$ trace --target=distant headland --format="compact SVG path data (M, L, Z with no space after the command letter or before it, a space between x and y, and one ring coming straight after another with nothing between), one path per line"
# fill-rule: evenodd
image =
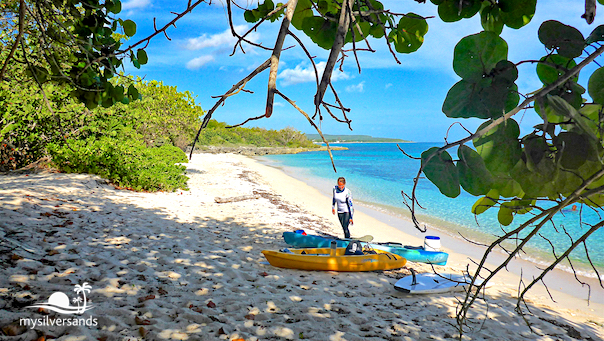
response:
M329 142L338 143L351 143L355 142L370 143L376 143L380 142L385 143L408 143L413 141L404 140L400 139L389 138L375 137L368 135L348 135L344 134L340 135L336 135L324 134L325 139ZM322 142L321 136L318 134L306 134L306 137L310 140L314 142Z

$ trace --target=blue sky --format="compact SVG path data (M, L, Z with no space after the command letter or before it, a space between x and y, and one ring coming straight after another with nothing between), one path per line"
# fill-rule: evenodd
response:
M317 123L325 134L358 134L405 139L420 142L443 142L448 128L457 121L473 132L482 121L449 119L440 110L449 88L461 79L452 70L452 58L455 45L464 36L482 31L478 16L454 23L443 23L437 17L428 20L429 30L419 51L411 54L397 54L400 65L392 57L384 40L370 40L370 46L378 52L358 52L362 69L360 74L351 53L341 72L335 69L332 79L341 101L352 111L347 115L352 121L352 132L346 124L334 121L324 110L324 119ZM196 102L205 110L209 110L217 101L211 97L223 94L270 56L270 51L244 45L245 54L239 50L231 57L235 40L230 34L224 1L212 1L211 6L204 2L166 31L171 41L162 34L155 37L148 46L149 63L138 70L129 65L126 72L177 87L179 91L189 91L196 95ZM502 36L509 45L508 59L514 62L542 57L547 52L537 39L537 30L543 21L553 19L578 28L586 38L596 26L604 23L604 8L599 4L595 22L589 25L580 17L584 11L584 0L552 0L538 2L536 14L530 24L518 31L505 27ZM316 91L311 64L292 38L288 37L283 46L296 46L282 52L277 83L277 88L309 114L314 114L313 98ZM157 28L164 25L185 9L188 1L180 0L124 0L120 18L134 20L137 24L137 33L130 41L135 42L153 33L153 19L156 18ZM254 93L240 93L227 99L226 104L214 112L214 118L233 125L264 113L268 78L268 69L246 85L246 89ZM315 132L303 116L280 97L276 97L274 113L271 118L253 121L245 125L276 129L291 126L305 133ZM384 5L396 13L412 12L425 16L436 16L436 7L428 1L424 5L412 0L403 1L383 0ZM520 66L519 90L524 94L536 90L542 85L535 74L535 65ZM264 24L248 38L272 48L281 22ZM330 52L316 46L301 32L294 31L313 55L318 66L323 66ZM525 133L539 122L531 112L522 117L516 117ZM243 21L243 11L235 9L234 18L237 31L243 34L251 25ZM467 136L457 124L449 132L449 141ZM237 4L254 8L256 1L239 0ZM588 79L584 76L579 80L585 87Z

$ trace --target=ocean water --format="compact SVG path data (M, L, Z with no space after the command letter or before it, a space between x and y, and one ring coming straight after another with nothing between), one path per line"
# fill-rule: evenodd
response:
M347 143L332 145L348 147L348 150L332 151L338 173L334 172L327 152L309 152L297 154L264 156L259 159L269 165L281 168L290 175L303 181L329 196L338 176L344 176L356 202L395 216L410 216L400 191L411 194L414 179L420 167L420 161L405 156L394 143ZM514 221L510 226L504 227L499 224L497 218L497 209L490 209L478 216L471 214L471 207L478 198L462 191L461 195L454 199L444 197L433 184L426 179L420 179L416 191L419 202L424 209L418 209L420 221L441 230L454 237L461 234L473 240L487 242L502 234L503 230L509 231L517 227L523 222L532 217L530 214L516 215ZM543 227L540 231L545 238L535 236L525 249L526 253L521 257L540 264L550 264L553 258L552 248L558 256L574 241L590 228L583 223L595 224L603 218L585 205L580 215L581 207L574 211L569 210L555 217L554 222ZM589 249L589 258L600 274L604 273L604 228L592 234L586 241L586 246L580 245L570 255L572 265L580 274L592 277L596 276L588 261L585 248ZM441 145L433 143L404 143L398 145L408 154L418 158L427 148ZM571 271L569 262L564 260L558 268ZM457 151L449 151L453 155Z

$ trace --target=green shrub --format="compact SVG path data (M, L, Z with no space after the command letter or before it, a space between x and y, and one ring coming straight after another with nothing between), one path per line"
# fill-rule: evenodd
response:
M66 144L59 145L55 143L48 145L48 149L56 166L63 171L70 173L91 173L106 178L119 187L127 188L139 191L173 191L179 188L188 189L186 185L188 178L183 174L186 167L176 163L188 162L186 156L181 149L167 144L159 147L147 147L143 142L132 139L122 139L107 137L96 138L92 137L84 140L68 140Z

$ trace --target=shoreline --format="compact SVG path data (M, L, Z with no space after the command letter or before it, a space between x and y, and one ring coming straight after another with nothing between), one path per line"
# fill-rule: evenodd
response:
M419 221L422 225L427 224L433 231L423 234L414 227L409 217L389 212L387 208L378 208L357 199L356 204L356 211L361 207L361 211L385 224L393 226L405 233L406 236L413 236L415 245L423 245L423 238L427 235L440 233L442 248L455 253L466 254L477 261L481 260L486 247L480 247L456 235L454 231L441 225L448 222L425 215L426 221ZM546 275L545 280L549 287L557 290L581 300L586 300L589 296L592 303L604 304L604 289L600 287L597 277L585 276L578 271L577 275L580 280L591 287L591 296L588 287L583 285L576 280L572 271L564 270L557 267ZM527 255L523 257L517 257L510 263L510 267L516 276L520 276L522 270L528 270L529 275L538 275L537 267L543 268L547 266L535 260L527 259ZM255 159L267 167L275 168L315 189L325 196L330 196L329 191L319 184L308 179L296 176L293 168L283 167L273 164L268 160ZM498 248L489 257L491 264L495 258L498 262L504 261L504 251ZM569 268L568 262L564 262L565 266ZM379 240L383 242L389 240ZM401 242L400 240L390 240Z
M331 200L316 189L252 158L239 154L196 154L187 165L190 191L144 193L116 190L94 175L47 173L0 176L0 236L3 246L13 250L0 252L0 329L16 333L7 340L33 340L43 335L54 339L165 340L332 340L450 340L456 338L455 309L463 294L409 295L393 290L395 280L410 274L410 267L419 272L432 272L430 265L411 263L398 270L361 273L316 272L275 268L267 264L260 250L285 248L281 233L298 229L313 230L342 235L337 219L331 213ZM470 315L464 340L481 340L496 337L500 340L567 340L604 338L604 310L596 304L578 309L573 306L581 300L555 292L556 305L539 294L529 294L526 304L532 311L523 318L514 312L515 276L506 274L486 290L486 300L477 301ZM36 329L18 328L19 318L58 319L67 315L26 308L31 305L49 300L51 293L62 292L74 297L74 285L85 283L91 287L85 298L94 306L81 317L98 319L98 326L59 326ZM377 241L404 237L405 233L361 211L355 215L352 235L372 234ZM436 269L448 272L461 272L468 261L462 254L450 253L449 265ZM239 197L251 194L253 199L219 204L217 197ZM412 244L424 241L409 235Z

